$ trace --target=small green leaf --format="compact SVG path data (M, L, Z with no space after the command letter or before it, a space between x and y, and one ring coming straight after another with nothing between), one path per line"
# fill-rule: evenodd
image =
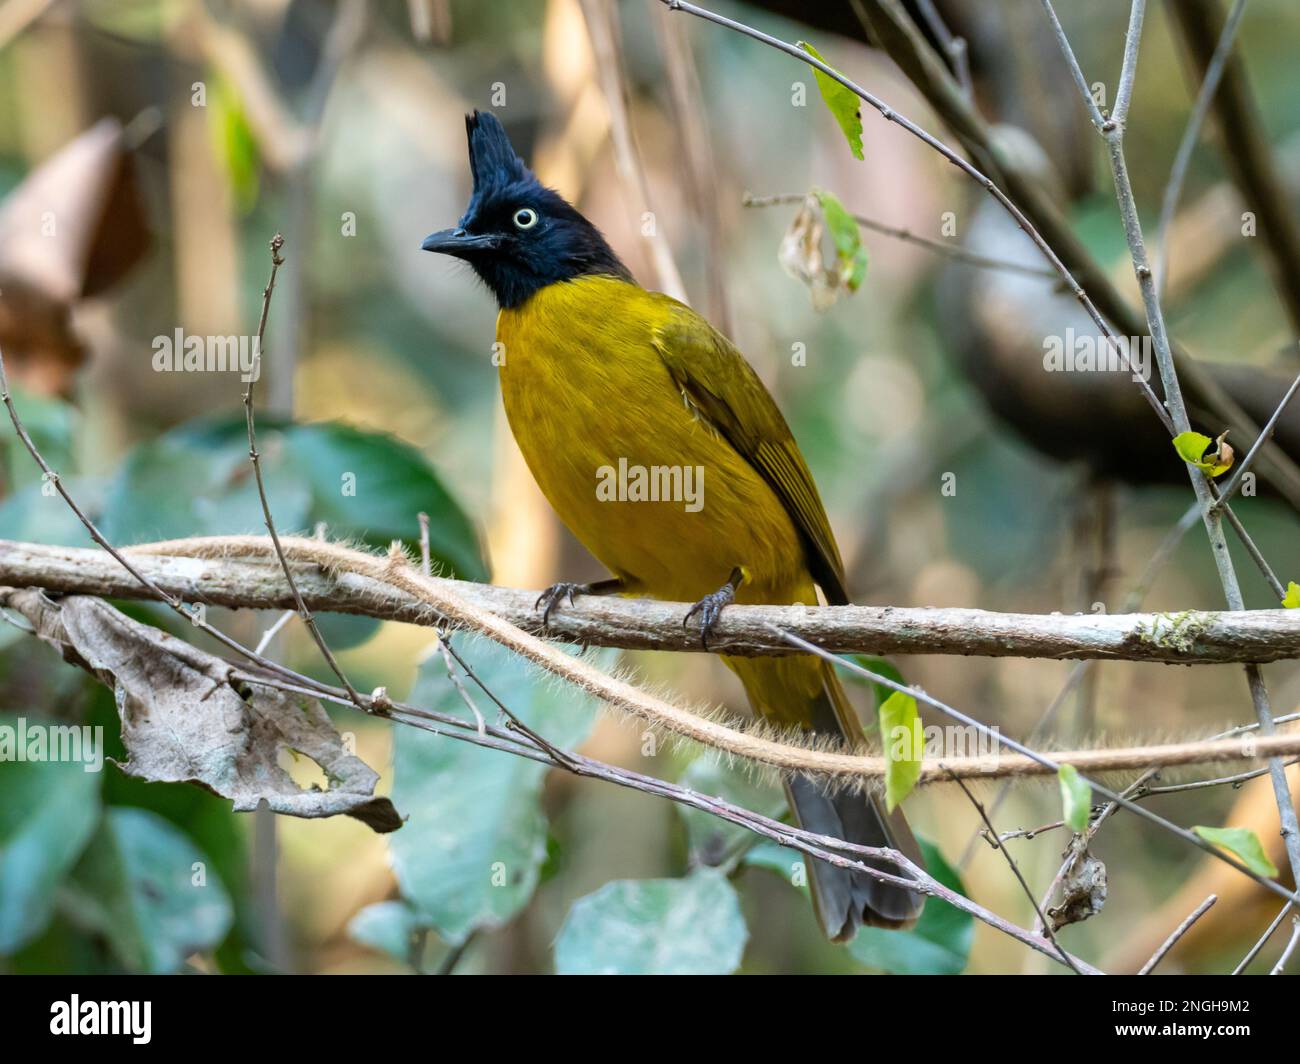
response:
M1200 433L1189 431L1181 433L1174 437L1172 442L1180 457L1212 477L1217 476L1231 468L1234 458L1232 448L1226 444L1223 433L1216 441ZM1208 453L1211 443L1216 444L1214 451Z
M865 277L868 259L866 249L861 243L860 232L857 221L834 194L818 189L813 191L822 208L823 215L835 245L841 282L851 291L857 291Z
M911 791L920 775L924 751L924 740L915 698L902 692L894 691L878 709L881 739L886 763L885 795L887 808L891 812Z
M1278 869L1265 853L1263 846L1255 832L1244 828L1220 828L1201 826L1194 826L1192 830L1206 841L1228 851L1241 860L1253 872L1264 877L1274 877L1278 875Z
M1091 788L1087 781L1083 779L1073 765L1065 764L1060 767L1058 777L1063 805L1063 818L1067 826L1076 833L1085 831L1088 825L1091 806Z
M1285 597L1281 600L1284 607L1289 609L1300 608L1300 584L1289 580Z
M863 131L860 109L860 101L856 94L814 66L813 71L822 97L843 131L853 155L859 160L864 160L862 135ZM816 59L826 62L809 42L799 41L798 46Z

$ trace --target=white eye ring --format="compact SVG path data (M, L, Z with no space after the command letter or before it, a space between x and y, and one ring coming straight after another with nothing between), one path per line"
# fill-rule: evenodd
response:
M517 229L524 230L530 229L536 225L539 217L536 211L526 207L518 209L514 214L512 220Z

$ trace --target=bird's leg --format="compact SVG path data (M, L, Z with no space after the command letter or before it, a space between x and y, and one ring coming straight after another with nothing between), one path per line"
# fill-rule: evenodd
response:
M719 590L707 595L689 609L683 621L683 628L687 627L694 616L698 614L700 618L699 625L702 645L706 650L708 637L725 607L734 602L737 591L749 576L743 567L738 566L732 570L727 582Z
M533 609L543 610L543 625L548 625L551 612L562 600L573 606L574 595L605 595L618 593L625 587L621 578L610 578L588 583L560 582L553 584L540 595Z

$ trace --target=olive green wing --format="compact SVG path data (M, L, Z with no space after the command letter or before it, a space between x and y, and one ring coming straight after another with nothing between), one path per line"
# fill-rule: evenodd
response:
M671 311L654 334L654 344L685 398L699 413L770 485L803 538L810 571L831 604L848 603L843 564L819 492L786 422L770 393L740 352L702 317L674 300Z

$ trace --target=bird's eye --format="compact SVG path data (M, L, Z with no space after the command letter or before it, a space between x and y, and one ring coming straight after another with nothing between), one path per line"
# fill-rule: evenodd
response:
M513 223L518 229L523 230L530 229L536 225L539 216L535 210L525 207L517 210L513 216Z

